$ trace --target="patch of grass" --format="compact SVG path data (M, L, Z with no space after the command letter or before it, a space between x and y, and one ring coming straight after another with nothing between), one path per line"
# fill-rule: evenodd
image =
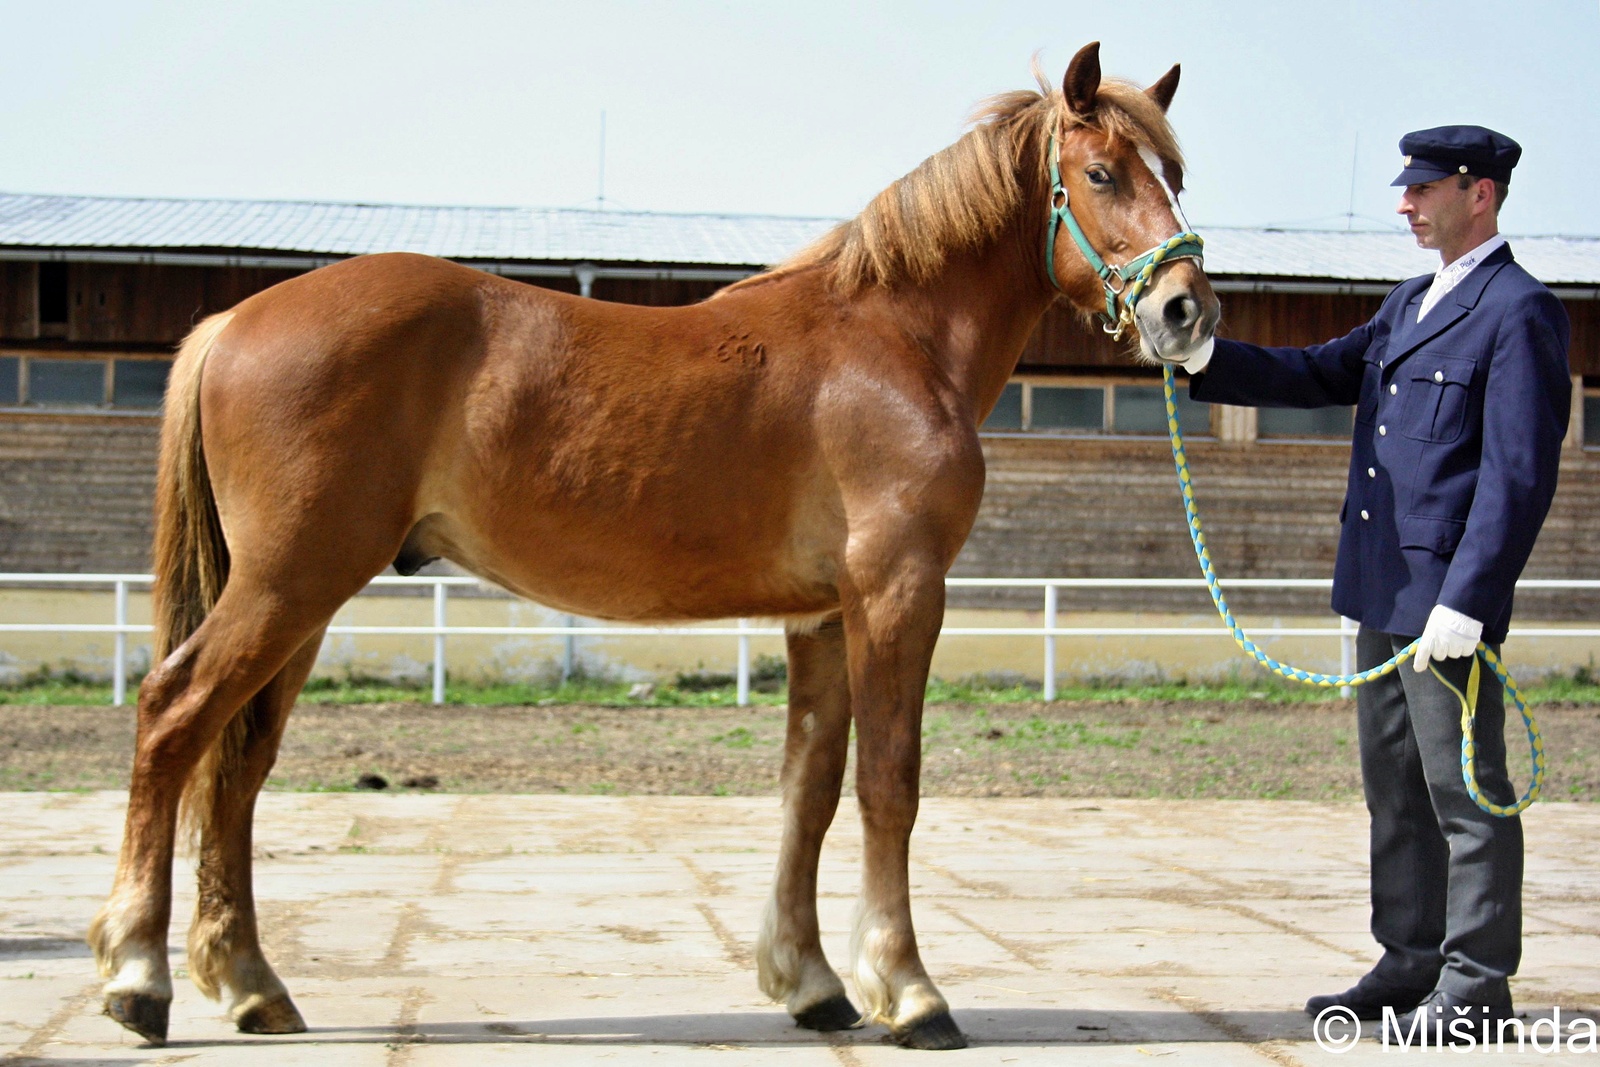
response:
M71 664L57 667L45 665L23 675L6 685L0 687L0 703L39 705L107 705L111 703L113 690L109 680L90 676ZM129 687L130 699L135 687L131 683Z
M753 747L756 739L754 733L746 727L738 726L724 733L716 735L710 738L710 743L723 745L729 748L740 749L748 749Z
M647 697L632 697L633 683L609 677L576 675L564 682L520 681L447 681L445 703L462 706L531 706L588 705L600 707L734 707L738 700L733 676L691 671L652 689ZM1297 684L1274 676L1242 669L1237 676L1220 681L1195 682L1180 678L1157 678L1146 681L1108 678L1065 683L1057 688L1057 701L1129 704L1155 701L1229 704L1256 700L1285 705L1320 704L1340 700L1339 690ZM110 705L113 690L109 683L69 665L39 668L0 687L0 705ZM311 678L301 694L302 703L349 704L425 704L431 702L432 684L400 682L351 672L341 676ZM1040 684L1013 672L994 672L956 680L930 679L926 692L927 703L972 706L1036 703L1042 699ZM1586 665L1566 674L1551 674L1525 684L1519 689L1529 704L1600 705L1600 673ZM761 708L787 703L786 665L779 656L759 656L752 668L751 703ZM948 728L948 720L929 719L924 730L935 735ZM137 686L130 681L127 700L136 701Z

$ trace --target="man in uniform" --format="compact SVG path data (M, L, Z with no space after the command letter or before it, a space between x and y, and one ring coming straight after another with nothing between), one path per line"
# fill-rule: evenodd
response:
M1418 1009L1430 1024L1469 1014L1473 1029L1513 1014L1508 980L1520 962L1523 843L1519 818L1495 818L1475 805L1462 782L1460 702L1430 671L1430 663L1463 692L1478 641L1497 649L1508 631L1513 591L1555 492L1559 454L1570 416L1569 321L1557 297L1516 263L1496 221L1521 149L1512 139L1478 126L1450 126L1409 133L1399 142L1405 166L1393 184L1404 188L1398 208L1421 247L1440 251L1439 271L1402 283L1389 294L1375 318L1341 338L1310 348L1267 348L1221 339L1186 361L1192 398L1212 403L1292 407L1356 405L1352 457L1335 574L1333 608L1359 622L1358 668L1375 668L1421 635L1414 664L1358 688L1358 732L1365 796L1371 819L1371 929L1384 952L1372 970L1344 993L1312 997L1307 1013L1342 1005L1367 1020ZM1504 806L1516 799L1506 771L1503 693L1486 672L1476 720L1477 776L1483 795Z

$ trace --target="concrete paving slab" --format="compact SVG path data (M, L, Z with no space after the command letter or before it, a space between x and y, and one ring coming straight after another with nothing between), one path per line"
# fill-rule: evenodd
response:
M881 1026L824 1036L802 1030L757 991L751 958L775 860L780 809L772 798L272 794L262 798L257 828L257 887L264 941L313 1029L303 1036L242 1036L184 980L181 948L194 891L182 861L170 943L177 984L170 1048L151 1050L100 1016L93 965L80 936L109 886L125 798L106 793L0 796L0 1062L12 1064L372 1064L387 1067L539 1063L879 1065L919 1058L887 1043ZM1357 805L1295 803L937 799L925 801L913 853L916 919L925 959L974 1045L938 1063L1298 1065L1326 1062L1299 1007L1308 995L1348 985L1377 954L1366 929L1365 812ZM1600 1006L1600 808L1540 803L1528 815L1528 948L1516 989L1522 1008L1574 1017ZM829 959L844 969L862 836L848 800L824 849L819 910ZM1390 1062L1372 1027L1340 1064ZM1495 1062L1546 1062L1548 1056L1527 1048Z

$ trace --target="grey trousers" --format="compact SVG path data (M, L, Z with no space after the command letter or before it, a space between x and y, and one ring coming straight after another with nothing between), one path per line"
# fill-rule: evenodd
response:
M1460 702L1429 672L1417 673L1409 661L1385 677L1357 688L1359 745L1365 796L1371 819L1371 931L1385 952L1372 973L1387 984L1419 989L1438 988L1477 1003L1509 1002L1508 979L1520 962L1523 835L1519 817L1499 818L1480 810L1467 793L1460 766ZM1477 780L1484 796L1501 805L1517 799L1506 772L1504 694L1495 676L1484 667L1476 717ZM1356 640L1360 670L1378 666L1413 639L1361 628ZM1465 691L1471 658L1463 657L1436 663L1452 684Z

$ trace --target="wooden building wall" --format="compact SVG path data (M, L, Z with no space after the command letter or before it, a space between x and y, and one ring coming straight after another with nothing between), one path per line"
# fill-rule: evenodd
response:
M984 440L988 472L984 500L972 534L952 573L977 577L1197 577L1199 573L1190 542L1169 447L1164 440L1103 438L1094 440L1010 436ZM1186 445L1197 498L1216 571L1224 577L1331 578L1349 459L1349 445L1259 442L1246 448L1196 440ZM1600 454L1569 450L1564 454L1557 497L1524 576L1532 578L1600 578L1600 540L1593 537L1594 517L1600 513ZM1141 592L1082 590L1062 593L1061 610L1127 608L1212 612L1207 594L1199 590ZM1235 611L1314 614L1328 610L1327 592L1240 591L1228 595ZM1519 603L1519 618L1600 619L1600 596L1565 592L1526 594ZM1041 593L953 590L952 604L1040 607Z
M67 263L69 316L64 336L52 340L40 326L36 295L39 263L0 262L0 343L45 340L52 345L125 346L148 349L174 346L196 321L300 272L251 268L211 268L130 264ZM1262 344L1310 345L1344 334L1377 313L1381 296L1237 292L1222 294L1224 312L1219 334ZM1020 370L1038 372L1152 373L1134 363L1127 343L1114 343L1096 326L1069 309L1058 307L1049 312L1023 351ZM685 304L703 299L718 289L718 283L673 280L599 278L592 291L598 299L657 306ZM1572 346L1574 373L1600 378L1600 300L1572 300L1565 303L1573 327ZM578 287L573 279L540 279L534 284L576 294Z
M37 294L40 264L7 262L0 276L0 342L43 341L57 346L126 346L140 350L175 346L196 322L284 279L295 276L299 271L244 268L213 268L135 264L70 263L66 265L68 313L65 332L56 338L40 321Z
M0 417L0 570L24 572L144 572L148 571L159 422L154 418L27 415Z

